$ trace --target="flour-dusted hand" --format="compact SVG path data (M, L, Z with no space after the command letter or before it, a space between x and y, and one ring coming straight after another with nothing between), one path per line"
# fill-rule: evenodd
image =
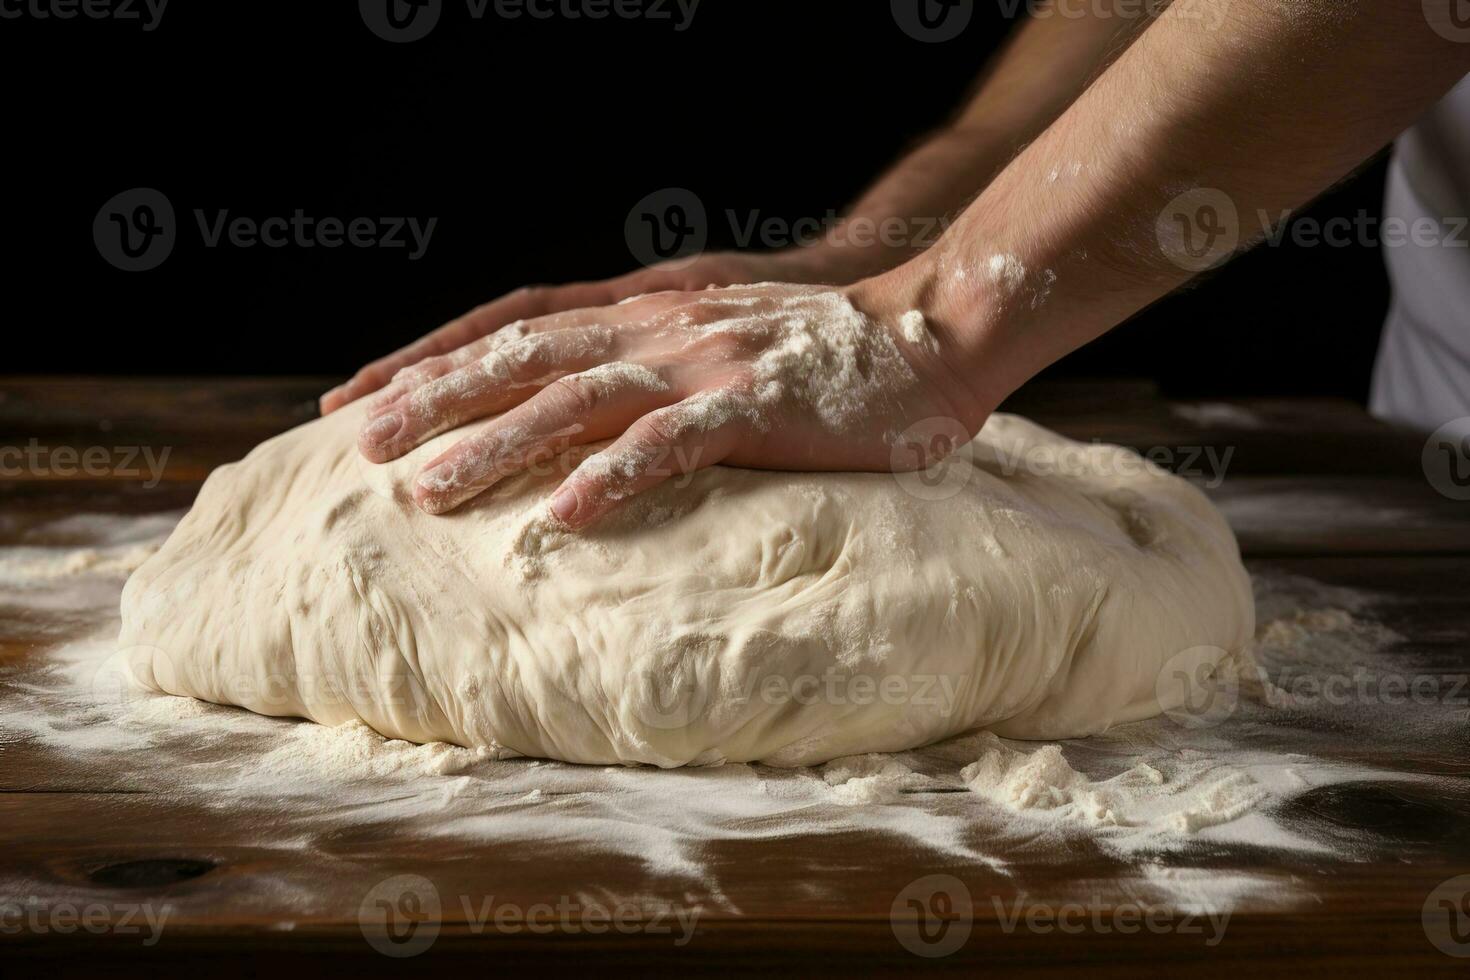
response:
M953 369L943 334L878 290L766 284L697 292L670 292L635 298L616 306L572 311L514 324L448 354L429 359L402 373L371 403L358 445L374 463L395 459L444 431L486 419L427 465L416 480L415 501L431 514L449 511L510 475L580 444L613 440L568 476L551 500L552 515L571 528L586 526L627 498L674 476L720 463L767 469L883 471L923 464L937 447L900 445L915 423L937 417L953 420L968 433L976 432L993 406L982 405Z
M453 352L514 322L577 309L614 304L632 296L667 290L691 290L776 279L804 282L851 282L860 277L853 257L832 255L828 249L798 248L779 253L709 253L692 262L648 267L608 280L522 288L480 306L397 351L362 367L350 380L324 394L319 403L324 415L384 388L399 373L429 358Z

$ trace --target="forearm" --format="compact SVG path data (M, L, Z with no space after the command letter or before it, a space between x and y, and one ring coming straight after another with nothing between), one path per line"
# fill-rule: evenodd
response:
M1097 4L1064 0L1064 7L1043 7L1016 30L1014 37L981 75L970 98L952 120L899 160L847 210L844 219L796 257L814 267L841 268L856 277L876 274L905 262L935 243L943 229L1027 143L1048 127L1150 20L1149 5L1140 4L1136 15L1100 16Z
M1406 127L1470 68L1470 46L1449 43L1427 25L1418 0L1365 4L1311 0L1178 0L1049 129L1005 169L932 250L884 279L884 288L906 291L955 353L985 412L1037 371L1174 289L1200 271L1193 257L1176 250L1179 236L1192 230L1224 260L1233 244L1256 240L1287 209L1296 208L1340 179ZM1170 217L1170 202L1201 189L1209 196L1186 204L1221 202L1238 215L1239 236L1210 238L1199 229Z

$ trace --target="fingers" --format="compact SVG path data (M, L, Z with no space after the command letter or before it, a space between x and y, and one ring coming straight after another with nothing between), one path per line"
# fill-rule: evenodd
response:
M373 398L369 405L368 414L375 417L403 397L430 382L458 370L486 360L491 352L499 352L510 358L522 356L536 344L520 342L534 335L583 328L600 328L605 331L609 313L601 307L571 310L510 324L487 336L446 354L429 358L399 371L387 386ZM574 372L575 366L562 373Z
M611 361L617 335L606 327L587 328L536 333L499 343L498 335L451 356L427 371L444 371L417 384L421 376L410 377L408 390L391 395L373 409L359 436L359 448L370 461L385 462L398 457L438 434L478 418L502 412L531 398L536 392L558 378Z
M321 396L319 403L321 414L326 415L384 386L402 369L434 355L453 349L449 331L452 326L456 336L462 332L457 326L462 318L393 353L370 363L359 370L352 378Z
M417 478L413 492L416 504L433 515L453 509L508 476L565 451L569 446L607 438L624 431L632 422L673 400L672 389L659 375L644 366L627 363L604 364L582 373L560 377L527 401L506 412L429 463Z
M446 353L426 358L399 370L385 386L370 399L367 413L371 416L379 414L398 399L427 383L480 360L490 352L525 338L530 333L528 322L518 321L504 327L488 336Z
M460 316L422 338L361 368L349 381L327 392L319 401L321 414L328 414L389 384L399 372L431 357L447 354L518 321L532 319L567 310L602 305L619 299L606 283L580 283L556 287L529 287L517 290Z
M734 451L749 428L743 396L731 390L719 389L700 393L676 405L658 409L639 418L619 439L581 464L553 495L550 514L568 529L582 529L605 515L622 501L674 477L719 463Z

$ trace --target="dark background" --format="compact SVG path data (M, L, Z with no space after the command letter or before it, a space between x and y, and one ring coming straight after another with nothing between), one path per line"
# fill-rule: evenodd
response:
M973 22L957 40L922 44L898 29L888 2L703 0L686 31L668 20L472 19L463 0L447 0L439 23L423 41L392 45L371 33L354 2L271 4L173 0L152 32L136 20L0 19L0 77L5 89L8 183L4 244L5 373L347 374L358 365L517 285L615 275L635 266L623 229L630 210L645 195L674 185L694 190L714 217L730 210L795 220L843 207L905 147L945 119L1011 26L996 4L977 3ZM1363 400L1388 293L1376 249L1286 246L1257 250L1051 369L1051 375L1153 377L1171 394L1332 394ZM247 216L438 217L426 256L409 262L405 248L204 248L193 209ZM109 197L135 186L162 190L178 213L178 244L158 269L126 273L108 265L93 242L92 221ZM1381 159L1310 209L1316 218L1380 212ZM711 248L736 244L722 218L712 223Z

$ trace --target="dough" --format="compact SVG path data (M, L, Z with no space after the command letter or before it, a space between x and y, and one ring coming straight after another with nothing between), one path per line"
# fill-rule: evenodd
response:
M410 478L458 434L445 434L401 461L374 467L355 451L360 409L350 408L267 441L241 462L217 469L167 544L129 579L123 597L122 658L136 681L149 689L334 725L360 719L384 735L583 763L712 764L727 760L803 766L853 754L904 750L983 726L1008 737L1047 739L1087 735L1175 707L1202 669L1244 649L1255 627L1250 585L1229 528L1199 490L1121 448L1071 442L1016 416L996 415L963 451L923 474L805 474L713 467L629 501L613 518L579 536L561 532L545 517L550 492L588 448L508 480L449 516L425 516L409 500Z

